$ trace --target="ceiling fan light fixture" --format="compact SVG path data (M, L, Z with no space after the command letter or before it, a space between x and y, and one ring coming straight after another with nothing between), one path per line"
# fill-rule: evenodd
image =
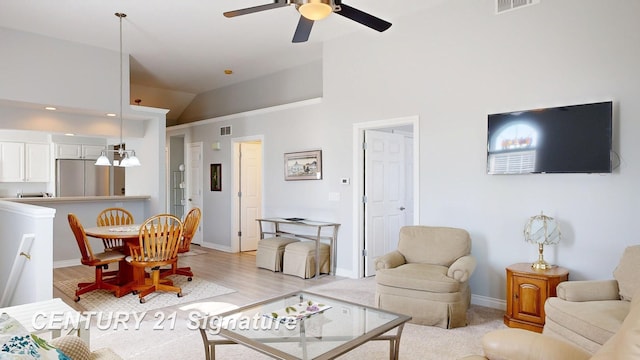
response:
M327 17L333 12L333 8L331 4L331 0L309 0L303 4L298 6L298 10L302 16L310 20L321 20Z

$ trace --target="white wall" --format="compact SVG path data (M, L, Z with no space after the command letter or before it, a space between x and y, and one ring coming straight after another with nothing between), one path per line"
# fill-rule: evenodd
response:
M120 112L119 81L120 68L119 53L103 49L18 31L0 28L0 52L3 56L0 68L0 128L5 129L36 130L51 134L74 133L78 135L107 137L109 145L118 144L120 140L120 119L105 117L106 112ZM129 149L134 149L142 164L140 168L126 168L126 186L128 195L151 195L147 210L151 213L166 212L165 187L165 176L148 177L148 174L164 174L164 161L166 114L167 110L138 106L131 106L126 102L129 97L129 54L123 54L123 67L123 140ZM42 110L45 105L57 106L59 111L51 112Z
M418 115L420 132L414 136L420 143L420 224L463 227L471 233L478 268L471 281L472 293L478 297L505 299L505 267L511 263L535 261L538 248L523 241L522 231L528 218L543 211L559 220L565 237L559 246L546 248L546 260L569 268L571 279L610 279L625 246L639 242L633 225L638 209L640 166L640 144L636 140L640 135L640 47L640 24L636 16L640 11L640 2L633 0L606 2L598 0L544 1L537 5L495 16L493 0L445 1L442 6L396 20L387 33L364 31L324 44L322 103L274 112L242 114L192 128L190 141L204 141L204 166L217 161L230 170L230 137L219 137L219 126L233 124L233 137L264 135L264 216L298 216L342 223L338 241L338 271L346 275L358 273L352 261L352 188L338 184L340 178L353 176L352 127L354 123ZM613 99L615 103L614 146L622 158L622 165L609 175L561 174L506 176L486 175L486 119L488 113ZM223 248L228 247L232 234L229 210L233 195L228 192L229 171L223 170L223 192L204 192L204 245ZM323 149L323 181L283 181L283 152ZM328 202L328 192L340 192L341 202ZM210 151L210 143L221 141L222 151ZM208 173L202 177L208 185Z
M5 201L0 201L0 227L2 231L0 242L0 292L5 303L0 305L0 307L10 306L51 299L53 295L53 260L51 255L53 250L53 220L55 213L55 209ZM34 238L30 248L20 248L24 235ZM20 256L16 262L16 257L22 251L30 257ZM16 279L11 280L14 261L17 264L13 273ZM5 295L9 293L13 296Z

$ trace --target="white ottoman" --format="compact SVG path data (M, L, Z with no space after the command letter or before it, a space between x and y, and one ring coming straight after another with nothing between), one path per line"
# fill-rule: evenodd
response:
M316 268L315 255L316 241L301 241L294 243L288 244L285 248L283 260L283 268L282 272L285 274L294 275L306 279L315 276ZM320 273L330 273L330 248L329 244L319 243L319 253Z
M300 240L286 237L274 237L263 239L258 242L256 258L256 267L263 268L276 272L282 271L283 252L284 254L285 245L296 242Z

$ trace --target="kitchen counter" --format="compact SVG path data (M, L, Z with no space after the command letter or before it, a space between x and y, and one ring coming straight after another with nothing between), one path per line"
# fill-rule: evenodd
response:
M2 200L34 204L43 204L74 202L88 202L111 201L129 201L150 200L150 195L142 195L140 196L85 196L63 197L36 197L14 198L0 198Z

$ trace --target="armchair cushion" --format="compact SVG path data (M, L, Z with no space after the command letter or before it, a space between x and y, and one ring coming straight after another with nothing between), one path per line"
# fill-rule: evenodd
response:
M638 276L640 273L640 245L636 245L634 246L630 246L625 249L619 264L613 273L614 277L618 282L620 298L631 302L633 294L640 291L640 277Z
M559 284L556 289L557 297L564 300L574 302L598 301L611 300L620 300L619 293L618 282L614 280L586 281L582 281L566 281Z
M403 226L400 231L398 249L397 249L405 258L407 263L422 263L442 265L448 267L460 257L470 254L471 248L471 242L467 230L444 227L412 226ZM429 241L422 241L420 240L428 237Z
M419 264L406 264L396 268L379 270L376 274L376 280L379 285L385 285L397 288L407 289L437 293L454 293L460 291L460 282L452 278L447 276L447 268L439 265Z
M561 359L586 360L590 358L590 354L562 340L546 336L543 336L538 333L522 329L510 328L490 332L484 336L482 342L485 355L488 359L495 360L503 359L516 360L540 360Z

